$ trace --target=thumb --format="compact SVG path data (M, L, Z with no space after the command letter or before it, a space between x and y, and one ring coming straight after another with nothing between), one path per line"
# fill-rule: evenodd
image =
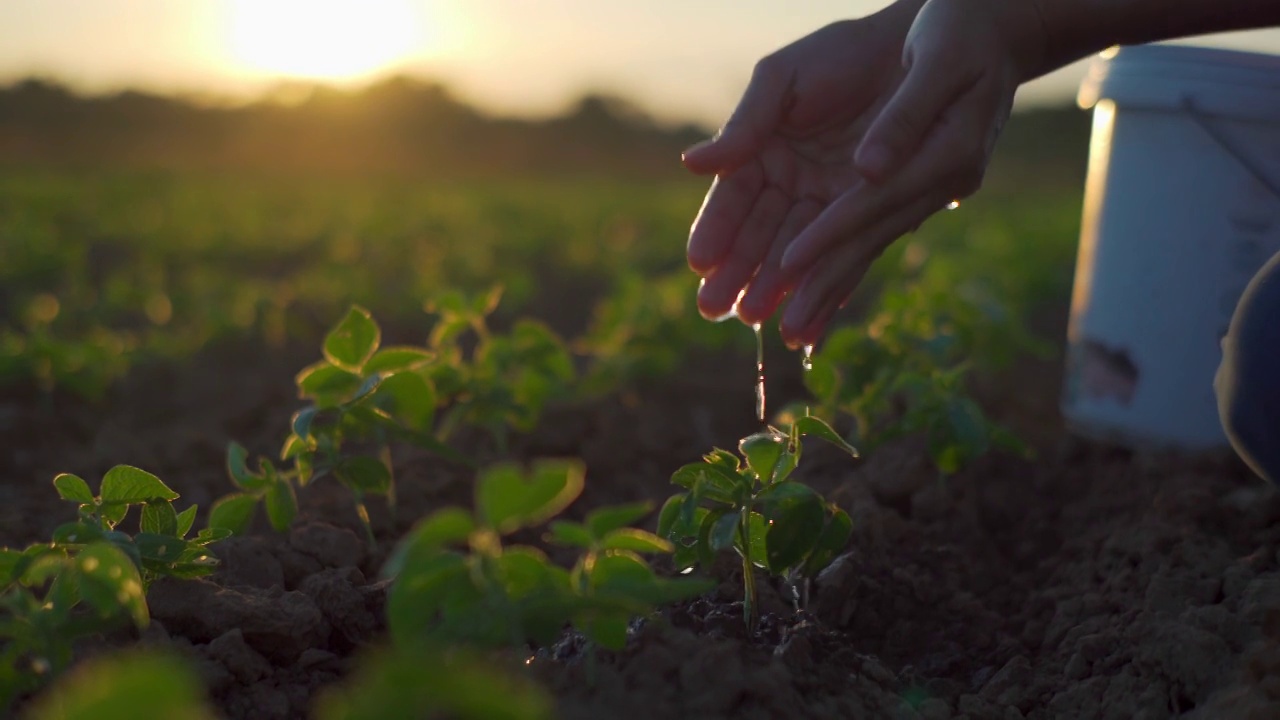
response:
M908 63L905 79L868 128L854 155L854 164L865 177L876 182L885 180L911 157L943 112L964 89L966 84L963 76L941 58L926 56Z
M683 162L690 171L699 174L728 173L749 162L759 151L765 140L776 128L790 104L794 81L794 71L780 67L779 62L769 56L757 64L747 88L731 116L715 137L692 146L682 153Z

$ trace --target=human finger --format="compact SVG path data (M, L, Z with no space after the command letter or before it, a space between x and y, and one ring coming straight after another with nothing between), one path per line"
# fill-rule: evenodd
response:
M734 308L743 290L755 275L777 234L778 229L787 215L790 199L776 187L766 187L758 196L749 215L741 226L732 248L732 254L708 275L698 294L698 306L703 315L710 318L722 317Z
M758 164L751 164L730 175L715 178L691 227L687 248L688 263L695 272L705 275L721 262L730 249L745 220L750 213L764 186L764 172Z
M747 88L731 116L715 137L701 142L685 150L682 159L686 168L697 174L728 173L748 163L757 154L767 138L777 127L793 102L792 95L795 78L795 69L775 55L762 59L755 67Z

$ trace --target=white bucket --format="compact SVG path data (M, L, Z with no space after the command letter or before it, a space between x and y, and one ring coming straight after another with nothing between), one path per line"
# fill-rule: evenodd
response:
M1267 260L1280 250L1280 56L1168 45L1146 45L1111 51L1097 58L1079 92L1080 106L1095 109L1082 227L1068 334L1069 348L1062 408L1070 429L1080 434L1136 447L1205 450L1228 444L1218 416L1212 381L1221 358L1220 344L1244 287Z

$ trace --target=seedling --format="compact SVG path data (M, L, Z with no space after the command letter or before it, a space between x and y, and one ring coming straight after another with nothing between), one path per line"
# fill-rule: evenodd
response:
M752 633L759 621L755 572L760 567L793 585L816 575L845 547L853 527L848 514L807 486L790 478L802 455L802 437L811 435L831 443L856 457L858 452L817 416L798 417L786 433L774 428L743 438L739 444L740 457L718 447L701 461L677 469L671 481L687 490L668 499L660 513L658 533L678 546L673 558L680 571L699 565L708 569L718 551L733 548L741 558L744 589L744 621Z
M154 475L132 466L117 465L103 476L98 496L94 496L87 483L76 475L65 473L54 478L53 483L61 498L78 504L78 521L60 526L54 533L53 545L71 548L99 541L111 542L137 565L145 586L161 576L189 578L211 574L217 567L217 560L208 550L209 545L230 535L227 531L209 527L188 539L198 508L194 504L178 514L171 503L180 496ZM140 507L139 532L133 537L116 529L134 505Z
M501 446L507 426L527 431L535 425L546 402L573 378L572 362L562 343L550 330L530 320L517 323L508 335L491 335L483 319L500 297L496 290L475 301L450 293L434 306L441 316L430 337L430 347L401 346L381 347L381 330L368 311L356 306L325 336L324 359L302 370L296 378L299 395L311 404L295 413L279 459L292 467L279 468L263 457L252 471L244 447L231 442L227 455L228 474L239 491L219 500L212 509L211 525L240 533L247 528L261 502L274 529L287 530L297 513L296 489L330 474L351 491L369 543L375 543L364 497L383 494L394 507L395 489L391 458L392 442L407 442L459 463L471 463L446 443L461 424L479 425L491 431ZM469 363L458 342L468 329L478 334L478 344Z
M52 482L62 498L77 504L79 519L56 528L52 542L32 545L25 550L0 549L0 580L4 585L0 609L0 707L7 707L15 698L40 686L69 665L76 640L110 630L127 623L143 629L150 620L144 594L146 586L157 576L188 578L212 573L217 562L206 546L227 535L224 531L206 530L187 540L196 512L195 505L178 514L171 505L179 496L155 476L137 468L120 465L105 473L96 497L83 479L71 474L60 474ZM139 531L134 537L117 530L132 506L140 506Z
M672 546L653 535L623 527L639 513L637 505L598 510L582 525L559 523L550 533L555 540L584 547L586 551L571 571L552 565L542 551L525 545L503 546L502 537L543 524L575 500L583 487L583 467L576 461L540 461L527 472L515 465L503 464L488 469L477 479L474 513L458 508L444 508L422 521L398 547L383 572L396 580L388 599L388 620L392 638L399 647L412 647L423 642L460 642L483 647L522 646L530 642L549 644L571 621L599 645L616 649L625 644L627 620L659 604L703 592L709 584L696 578L659 579L639 553L668 552Z
M851 417L855 425L848 437L869 451L894 438L922 432L927 438L930 457L941 474L951 474L996 446L1023 454L1028 450L1011 432L988 419L978 404L968 395L964 384L974 364L970 360L981 348L999 362L1018 350L1033 347L1031 339L1001 315L998 308L950 293L940 294L922 285L903 291L885 292L881 310L861 327L835 330L813 357L803 382L817 401L811 411L816 415L833 419L843 415ZM793 415L800 414L799 404L788 411Z

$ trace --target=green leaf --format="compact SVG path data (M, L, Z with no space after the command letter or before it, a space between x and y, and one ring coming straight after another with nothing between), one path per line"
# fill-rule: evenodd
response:
M421 431L429 431L433 426L437 401L435 392L427 380L417 373L403 372L384 378L376 392L381 405L390 415L410 429Z
M822 355L811 357L811 368L804 374L803 381L805 386L816 398L825 403L833 402L840 388L840 375L834 362Z
M70 473L63 473L54 478L53 483L62 499L83 504L93 504L95 499L88 485L82 478Z
M850 516L843 510L837 507L833 507L831 517L827 520L821 535L815 543L813 549L803 565L803 576L814 578L824 569L844 550L852 533L852 522Z
M102 482L101 495L103 502L112 502L133 504L149 502L155 500L174 500L180 496L168 487L157 477L138 468L126 465L116 465L105 474Z
M247 466L248 454L247 450L237 442L231 441L228 446L227 453L227 468L229 476L233 483L242 490L256 491L265 488L268 480L250 471Z
M220 528L228 530L234 534L242 534L248 527L252 519L258 500L256 496L248 494L238 493L225 496L214 502L211 508L208 523L210 528Z
M585 525L592 537L601 538L610 532L630 525L648 515L652 510L653 506L650 501L638 502L601 508L588 513L585 519Z
M858 457L858 451L850 445L823 420L815 416L798 417L794 426L799 435L813 435L840 448L854 457Z
M168 564L177 561L185 551L188 545L186 541L169 535L165 535L148 532L140 532L134 538L134 542L143 561L150 561L154 563Z
M197 512L197 505L192 505L185 510L177 515L174 535L181 538L185 538L192 528Z
M598 613L582 622L582 631L591 641L608 650L619 651L626 649L630 616L627 613L612 613Z
M435 357L433 353L424 348L405 346L394 346L383 348L377 351L364 366L363 371L367 374L376 373L389 374L407 371L416 370L433 361Z
M85 544L102 539L103 533L96 525L83 522L65 523L54 530L52 538L56 544Z
M297 514L297 500L293 486L288 480L278 479L268 489L264 498L264 505L269 520L273 528L280 533L288 530Z
M380 329L368 311L359 306L352 306L342 321L329 332L325 339L323 348L325 359L339 368L353 372L360 372L377 350L380 340Z
M392 639L396 646L406 648L419 647L432 628L438 624L441 608L450 597L475 596L479 593L472 585L469 566L462 556L449 552L437 552L406 563L389 591L386 611L388 627Z
M366 493L377 494L386 494L391 487L392 479L390 472L384 463L376 457L360 455L343 458L334 469L334 474L342 483L355 490Z
M400 541L384 565L382 572L384 578L394 577L401 573L406 562L411 562L410 558L432 556L436 554L447 545L464 543L475 529L474 520L468 512L460 508L448 507L437 511L417 524L404 539Z
M707 464L718 465L727 469L735 472L740 469L741 463L738 457L731 452L720 448L715 448L713 451L703 456L704 460Z
M587 548L591 547L594 541L591 533L583 524L567 521L555 521L550 524L546 539L557 544Z
M715 551L725 550L733 547L738 537L738 526L740 519L738 513L730 512L718 518L710 530L708 537L710 548Z
M732 504L740 491L750 492L751 482L740 474L721 465L700 462L686 465L677 470L672 477L672 483L691 490L700 495L716 501Z
M212 720L217 716L205 703L203 682L187 658L179 654L147 648L113 652L89 659L56 680L55 684L32 701L24 717L28 720L105 720L109 718L128 718L132 720Z
M780 458L786 450L787 436L772 430L757 433L742 439L739 446L740 451L747 460L748 465L762 483L769 484L774 474Z
M140 527L142 531L170 536L176 536L178 525L178 516L171 503L166 501L148 503L143 506Z
M311 437L311 428L318 413L316 406L309 406L298 411L293 415L290 425L292 436L304 441Z
M483 523L503 534L542 523L558 514L578 497L583 488L585 469L578 460L542 460L534 463L531 471L527 473L514 464L503 464L495 466L482 473L476 483L476 505L479 517Z
M361 376L355 373L335 366L326 361L321 361L301 370L295 377L300 397L314 399L320 406L331 407L339 403L358 389L362 382Z
M17 579L19 565L22 560L22 553L7 547L0 547L0 584L7 585Z
M224 527L209 527L199 531L195 537L188 541L191 545L204 546L217 542L233 535L232 531Z
M773 573L780 573L798 564L813 548L822 533L826 515L822 499L814 492L805 486L793 481L774 486L768 497L761 495L761 513L769 522L766 539L767 566Z
M128 503L120 502L102 503L98 508L98 515L107 526L109 528L114 528L118 523L122 521L127 514L129 507Z
M990 446L990 435L988 431L988 423L983 412L976 402L969 398L961 397L953 397L947 402L946 413L953 435L965 451L966 459L973 459L986 453Z
M671 553L674 549L673 544L656 535L642 530L631 528L621 528L607 532L601 539L601 548L606 549L627 550L639 553Z
M659 512L657 527L657 534L665 538L672 539L678 526L684 504L689 497L688 493L680 493L671 496L665 501ZM684 535L688 533L678 533Z
M113 617L122 609L138 628L146 628L149 618L143 587L137 568L127 555L115 545L108 542L98 541L88 545L75 557L75 568L79 576L80 595L101 617Z
M786 481L791 475L798 465L800 457L800 447L797 443L794 453L789 449L784 450L775 467L771 484L776 484Z

